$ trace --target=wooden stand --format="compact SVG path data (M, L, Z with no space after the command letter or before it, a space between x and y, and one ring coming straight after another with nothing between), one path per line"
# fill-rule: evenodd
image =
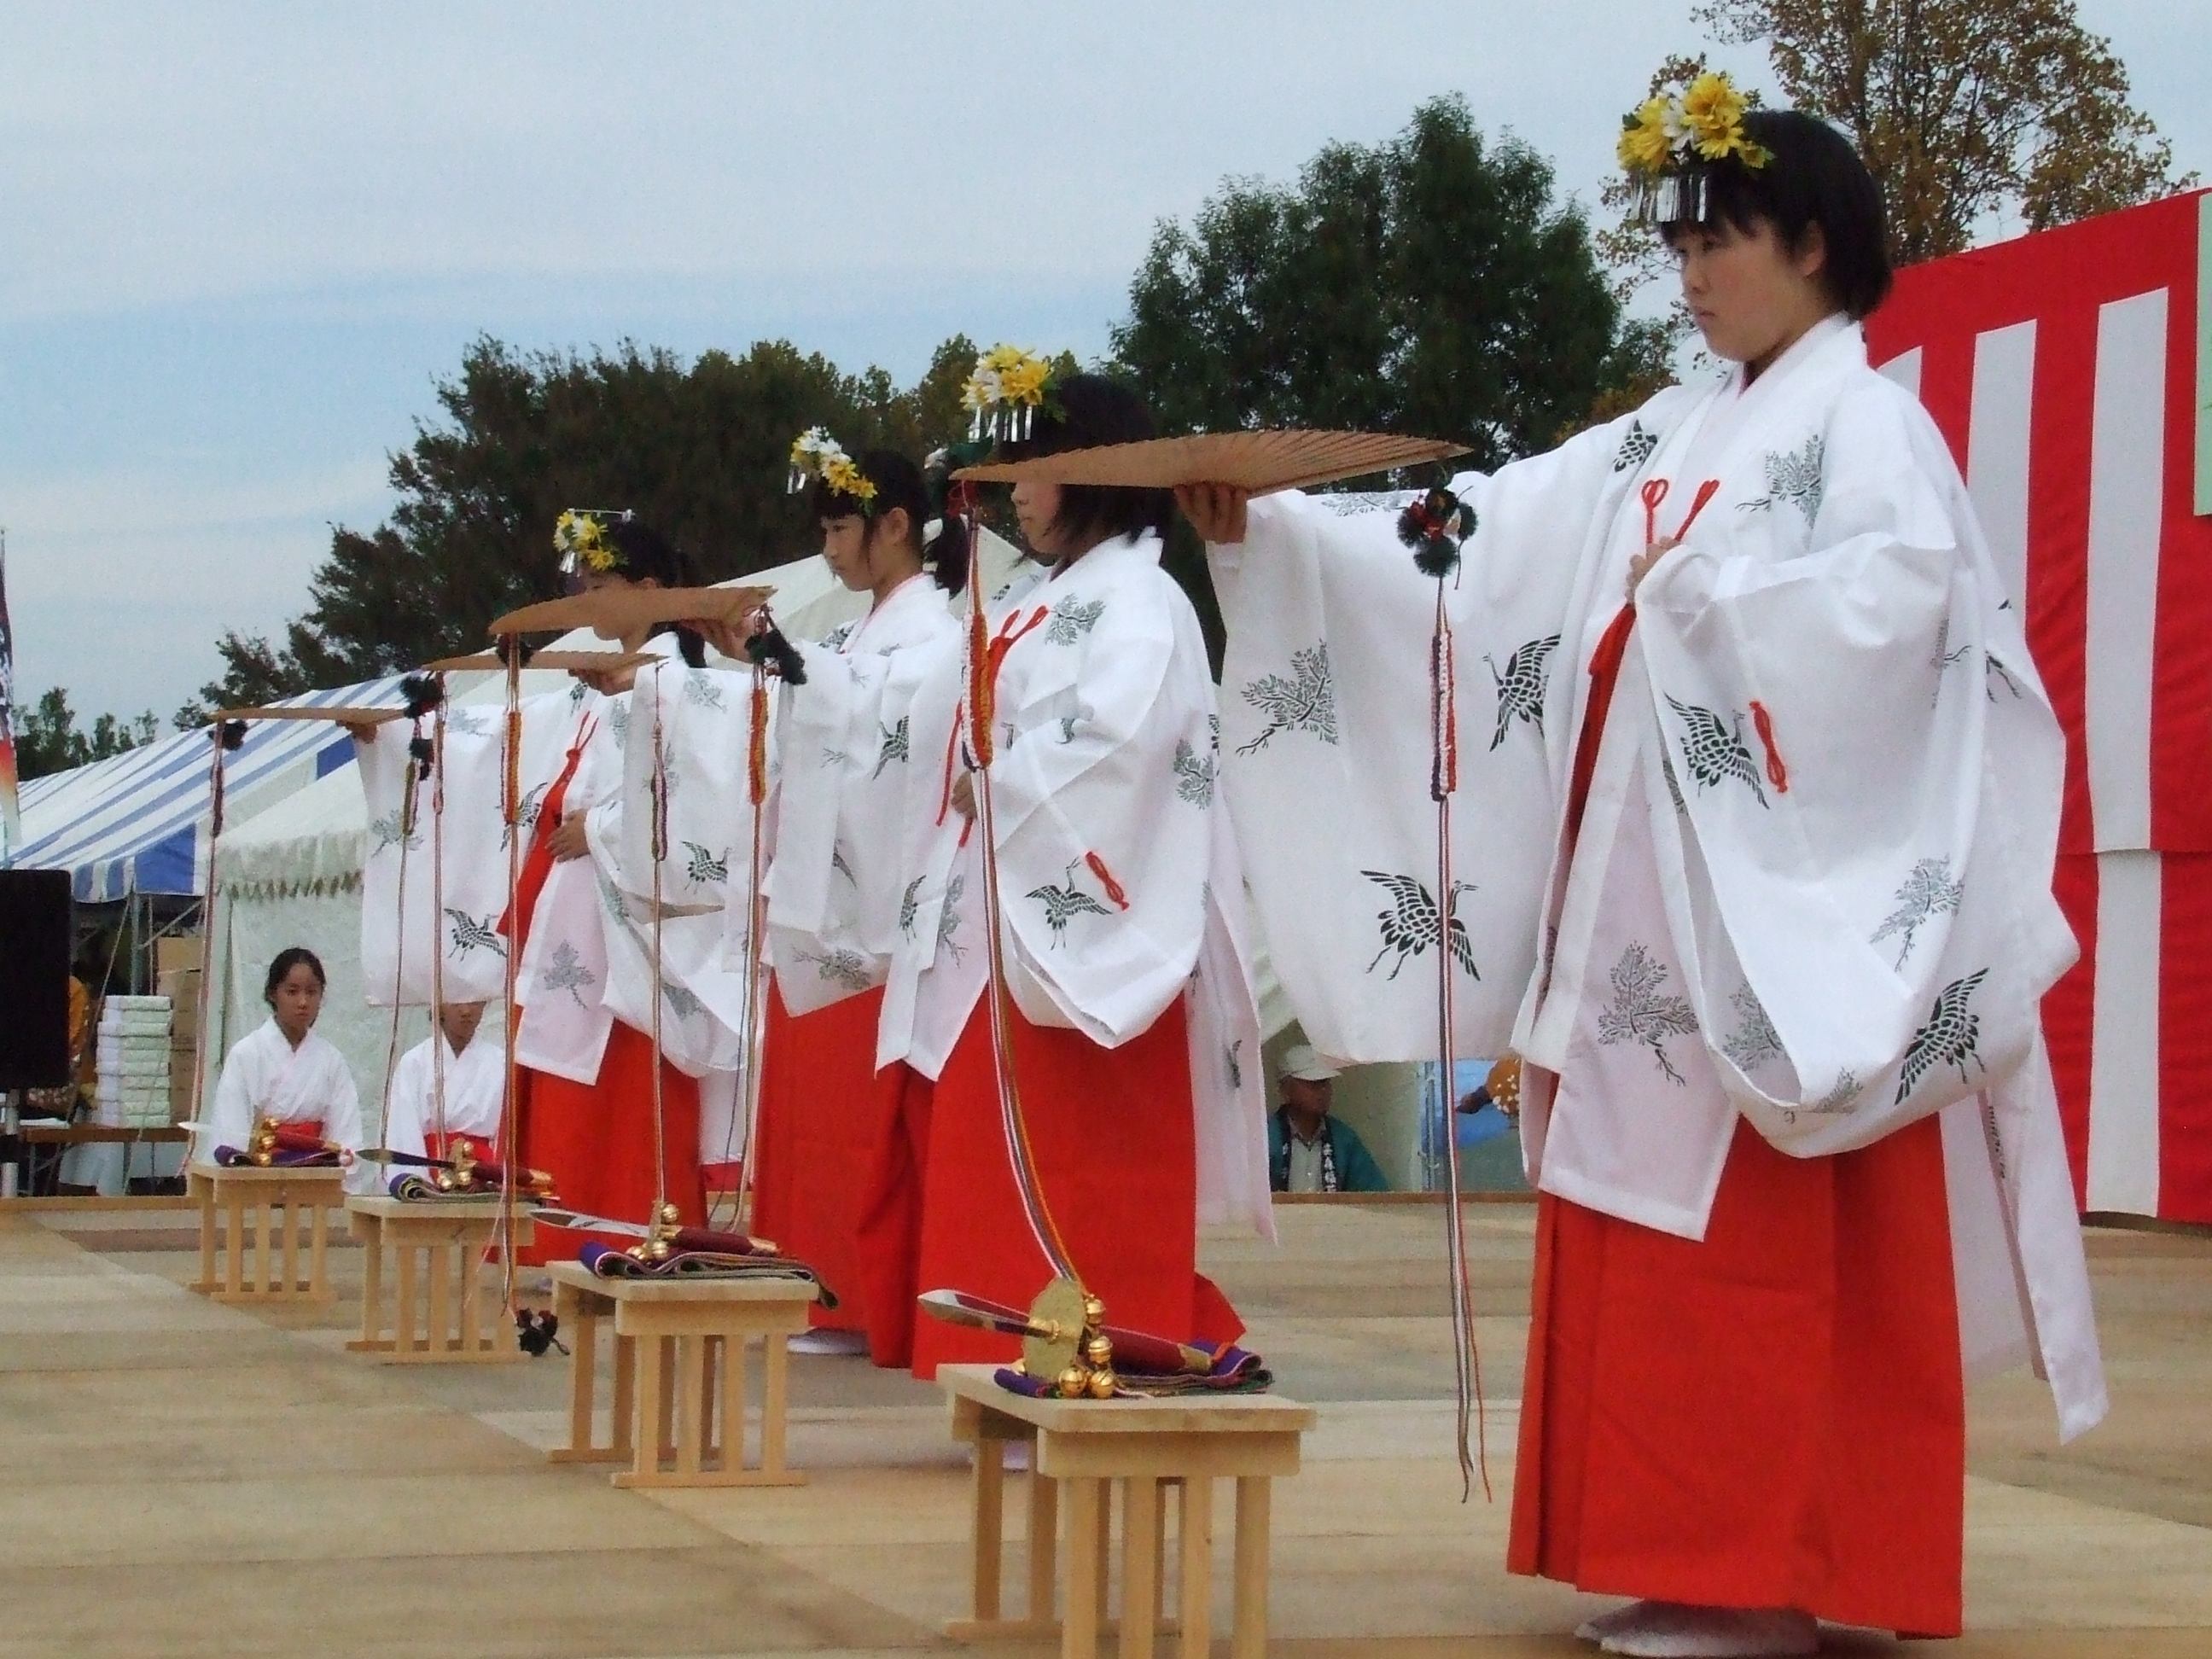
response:
M349 1196L343 1200L354 1237L366 1247L361 1335L346 1345L349 1351L377 1353L392 1364L510 1363L524 1356L507 1332L485 1329L482 1268L499 1224L502 1205L496 1194L479 1199L406 1201L387 1196ZM386 1322L383 1289L386 1249L397 1255L392 1318ZM529 1243L533 1225L526 1215L516 1218L516 1243Z
M550 1462L629 1462L611 1480L617 1486L665 1487L800 1485L806 1476L787 1467L787 1339L804 1331L817 1287L799 1279L625 1279L597 1278L579 1262L561 1262L550 1268L561 1328L573 1352L570 1444L549 1453ZM602 1321L611 1320L615 1346L611 1443L594 1443L596 1337ZM758 1463L745 1465L746 1344L757 1337L763 1347Z
M952 1638L1060 1637L1062 1659L1094 1659L1107 1620L1113 1489L1121 1487L1123 1576L1119 1638L1121 1659L1152 1659L1164 1612L1165 1489L1177 1490L1180 1573L1176 1627L1180 1659L1206 1659L1210 1652L1213 1480L1237 1480L1231 1659L1263 1659L1266 1648L1272 1478L1297 1473L1303 1434L1316 1419L1312 1408L1270 1395L1221 1395L1098 1401L1031 1399L999 1388L990 1365L941 1366L937 1379L951 1397L953 1437L975 1443L973 1618L947 1626ZM1000 1616L1005 1445L1012 1440L1032 1443L1027 1618ZM1065 1619L1054 1620L1058 1511L1069 1516Z
M336 1166L301 1168L223 1167L194 1164L186 1170L188 1193L199 1207L200 1276L190 1288L222 1303L300 1302L326 1303L334 1297L328 1281L328 1214L342 1202L344 1170ZM254 1212L255 1277L243 1280L246 1212ZM309 1221L307 1278L298 1277L304 1211ZM223 1276L216 1279L217 1211L222 1213ZM272 1273L272 1230L281 1233L281 1278Z

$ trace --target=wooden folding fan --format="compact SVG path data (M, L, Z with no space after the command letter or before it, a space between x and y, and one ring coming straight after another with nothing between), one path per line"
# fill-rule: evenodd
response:
M1033 482L1130 488L1170 489L1203 483L1232 486L1258 495L1334 482L1401 467L1441 461L1467 453L1468 447L1441 441L1359 432L1286 429L1206 434L1070 450L1029 460L979 465L957 471L956 478L988 482Z

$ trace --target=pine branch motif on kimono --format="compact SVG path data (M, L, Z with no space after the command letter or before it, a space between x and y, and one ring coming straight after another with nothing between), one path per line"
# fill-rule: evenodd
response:
M822 642L824 647L832 651L839 651L852 635L857 625L852 622L848 622L831 630L823 639Z
M572 684L568 694L568 700L572 708L580 706L586 694L587 689L580 680Z
M550 961L540 976L541 988L549 990L567 990L579 1006L586 1006L580 991L597 984L597 976L580 962L578 951L573 942L564 941L555 949Z
M1362 875L1384 887L1394 900L1391 908L1376 913L1382 944L1366 971L1371 974L1385 955L1395 949L1399 954L1388 979L1395 980L1407 961L1422 955L1437 941L1438 912L1435 898L1423 883L1410 876L1363 869ZM1449 950L1458 966L1473 979L1480 980L1465 924L1456 915L1457 900L1464 893L1475 890L1475 884L1455 881L1448 902Z
M702 844L686 840L682 842L688 854L686 873L689 880L695 884L727 883L729 849L726 848L719 856Z
M1688 1000L1661 992L1671 971L1641 943L1630 943L1610 975L1614 994L1612 1002L1598 1014L1598 1042L1605 1047L1631 1042L1649 1048L1660 1069L1676 1086L1686 1086L1686 1080L1669 1060L1663 1047L1669 1037L1694 1035L1699 1028Z
M1658 448L1658 435L1642 425L1640 419L1633 419L1612 463L1612 471L1618 473L1641 468Z
M1269 674L1243 687L1241 694L1246 702L1266 717L1267 724L1255 738L1237 749L1240 755L1249 755L1264 749L1272 738L1281 732L1310 732L1333 747L1339 742L1334 687L1327 642L1291 651L1291 675Z
M893 726L879 726L882 742L871 778L879 777L886 767L894 762L905 763L910 759L910 715L901 715Z
M1768 1014L1752 987L1747 983L1731 994L1730 1000L1742 1023L1723 1043L1723 1053L1747 1074L1766 1060L1780 1057L1784 1051Z
M855 993L868 989L869 981L866 961L855 952L848 949L837 948L821 954L805 951L799 952L799 959L817 963L818 978L825 981L834 981Z
M957 908L964 890L964 875L956 875L949 881L939 916L937 944L940 951L949 952L956 964L964 960L965 948L956 939L960 921Z
M1895 1103L1901 1104L1928 1072L1942 1066L1956 1066L1962 1083L1971 1080L1966 1062L1983 1067L1978 1048L1979 1018L1970 1008L1972 997L1990 970L1984 969L1950 982L1936 996L1928 1020L1916 1031L1905 1051Z
M610 728L617 747L626 747L630 721L629 708L626 701L617 699L610 702L608 708L608 718Z
M842 749L825 746L821 752L820 766L826 769L842 768L850 763L850 755Z
M1517 719L1533 726L1540 738L1543 732L1543 703L1548 684L1548 660L1562 637L1559 633L1525 642L1510 653L1502 674L1487 653L1483 659L1492 672L1497 695L1496 729L1490 747L1493 751L1504 743L1511 723Z
M1769 510L1784 502L1796 507L1803 514L1808 527L1817 516L1824 495L1824 434L1817 432L1808 434L1801 450L1768 453L1764 461L1768 492L1765 497L1741 504L1745 512Z
M446 729L448 736L477 737L486 735L489 729L483 717L471 710L449 706L446 715Z
M1835 1083L1823 1097L1802 1109L1818 1115L1841 1115L1855 1110L1855 1100L1862 1087L1861 1081L1854 1072L1847 1068L1840 1071Z
M1212 756L1201 758L1188 739L1178 739L1172 766L1177 777L1176 792L1180 799L1204 809L1210 808L1213 799L1218 763Z
M1901 970L1912 951L1918 928L1936 915L1957 914L1963 896L1963 884L1951 879L1948 857L1919 860L1893 897L1899 908L1890 914L1869 941L1878 945L1887 938L1902 934L1902 944L1895 965Z
M661 992L672 1012L681 1020L691 1019L700 1012L703 1006L690 990L672 980L664 979L661 983Z
M621 894L616 887L603 876L599 876L597 883L602 902L611 921L619 925L627 925L631 920L630 914Z
M487 948L502 958L506 954L505 942L495 928L495 918L488 915L480 921L464 910L448 907L444 911L452 926L448 949L453 955L465 957L476 948Z
M910 941L915 938L915 925L918 915L918 890L926 878L923 875L911 878L903 891L900 905L898 924L902 935Z
M371 852L372 856L383 853L387 848L403 844L410 851L419 849L422 844L422 838L419 832L404 828L404 809L396 806L389 812L370 822L367 828L374 839Z
M722 711L727 710L725 693L714 677L701 670L692 669L685 672L680 696L685 704Z
M1742 716L1730 710L1731 724L1726 724L1711 710L1683 702L1669 694L1667 701L1686 727L1681 746L1686 768L1701 791L1720 786L1731 777L1748 784L1762 808L1769 805L1753 757L1742 740Z
M1241 1052L1244 1039L1239 1038L1229 1045L1224 1053L1225 1070L1229 1088L1233 1091L1243 1088L1243 1071L1241 1064Z
M1067 865L1066 885L1048 884L1030 891L1024 896L1042 902L1055 949L1065 944L1066 927L1078 915L1090 914L1109 917L1113 912L1077 885L1073 872L1079 866L1080 860Z
M544 799L551 786L550 782L541 782L532 787L525 794L520 805L517 817L524 830L533 830L538 822ZM500 846L503 852L512 840L513 828L502 823Z
M1054 607L1044 631L1047 641L1058 646L1073 646L1096 626L1105 607L1104 599L1085 601L1070 594Z

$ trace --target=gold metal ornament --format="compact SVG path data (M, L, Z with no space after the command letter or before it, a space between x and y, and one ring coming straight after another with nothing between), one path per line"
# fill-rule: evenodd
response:
M1079 1285L1071 1279L1057 1278L1048 1282L1033 1303L1029 1315L1034 1332L1024 1338L1022 1357L1030 1375L1058 1378L1078 1364L1088 1323L1086 1298Z

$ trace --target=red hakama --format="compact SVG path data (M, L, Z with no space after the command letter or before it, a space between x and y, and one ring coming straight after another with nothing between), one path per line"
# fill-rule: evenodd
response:
M1849 1154L1790 1158L1739 1122L1703 1243L1662 1233L1540 1194L1533 1307L1508 1567L1604 1593L1717 1607L1793 1608L1836 1621L1928 1635L1956 1635L1960 1626L1964 1448L1963 1383L1941 1130L1930 1117Z
M879 1146L888 1131L889 1097L878 1089L873 1060L883 992L879 988L796 1017L789 1014L773 980L769 1000L757 1121L755 1129L752 1231L811 1266L840 1301L834 1310L816 1306L810 1321L817 1328L866 1331L871 1303L860 1267L859 1229Z
M1118 1048L1103 1048L1073 1030L1036 1026L1014 1015L1014 1066L1038 1179L1077 1273L1114 1323L1179 1339L1234 1340L1244 1328L1224 1296L1195 1270L1195 1150L1185 1018L1179 999L1145 1032ZM949 1287L1026 1309L1053 1273L1031 1233L1009 1163L994 1069L987 1005L978 1004L935 1085L902 1066L887 1074L886 1104L895 1110L863 1226L864 1268L883 1341L877 1360L907 1353L916 1376L927 1379L945 1363L1010 1361L1018 1354L1016 1340L915 1317L915 1292Z
M614 1021L596 1081L589 1085L525 1068L526 1109L521 1124L521 1162L551 1176L562 1207L641 1224L650 1221L656 1194L652 1040L619 1019ZM704 1226L708 1216L698 1150L700 1110L698 1084L664 1059L661 1066L668 1200L678 1207L684 1224ZM534 1264L574 1258L583 1242L594 1237L623 1246L635 1241L538 1224L532 1244L518 1252L518 1260Z

